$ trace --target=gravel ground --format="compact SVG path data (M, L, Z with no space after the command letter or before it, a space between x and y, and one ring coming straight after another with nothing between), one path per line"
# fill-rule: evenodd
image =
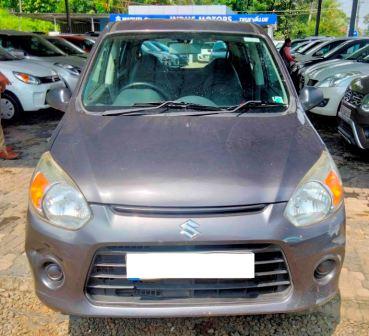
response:
M257 316L166 319L115 319L70 317L54 312L46 307L36 298L25 260L23 251L12 267L0 274L0 336L19 335L52 336L79 335L120 335L124 336L137 335L147 336L160 335L198 336L205 335L232 336L255 335L300 335L369 336L369 316L361 321L355 321L341 316L344 305L346 310L350 309L352 301L341 301L338 296L333 301L314 312L302 314L281 314ZM4 174L14 174L20 169L26 171L31 170L45 146L45 141L50 135L61 114L48 113L50 114L29 116L25 122L21 122L10 130L13 136L24 136L17 142L13 137L11 144L22 150L23 162L18 161L17 166L3 169ZM328 120L318 119L318 123L314 120L323 138L328 144L333 155L345 178L345 183L354 188L369 188L368 168L369 156L365 158L361 152L353 151L339 139L335 131L335 125ZM361 304L363 305L362 315L367 310L363 310L369 303L359 303L353 308L357 311ZM0 227L8 226L12 224L2 221L0 212ZM9 211L10 216L17 215ZM19 191L21 195L26 191ZM24 228L18 224L17 228ZM17 274L26 274L21 277ZM349 175L344 172L349 170ZM27 167L22 166L26 162Z

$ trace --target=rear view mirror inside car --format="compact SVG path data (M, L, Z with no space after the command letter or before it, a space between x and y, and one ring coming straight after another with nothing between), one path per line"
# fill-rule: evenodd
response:
M196 44L184 43L180 43L176 42L174 43L170 43L169 45L169 49L170 53L175 54L186 54L190 55L191 54L197 54L201 53L201 45Z

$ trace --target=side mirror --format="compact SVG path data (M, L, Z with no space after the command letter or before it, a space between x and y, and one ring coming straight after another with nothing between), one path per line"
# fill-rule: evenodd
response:
M300 92L299 97L303 107L305 111L308 111L317 106L324 100L323 92L319 89L315 87L309 86L305 86Z
M46 101L48 105L57 110L64 112L67 110L67 107L71 98L71 93L69 89L65 87L63 88L56 88L49 91L46 96Z

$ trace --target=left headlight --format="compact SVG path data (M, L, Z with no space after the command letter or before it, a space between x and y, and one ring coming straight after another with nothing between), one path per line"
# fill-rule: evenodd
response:
M37 85L41 84L41 80L38 77L25 73L13 71L14 76L19 80L27 84Z
M73 75L78 76L80 75L81 71L81 69L75 66L69 64L59 63L55 63L54 65L60 68L62 68L66 70Z
M345 72L347 73L343 73L337 74L333 76L328 77L321 81L317 86L320 87L332 87L343 86L347 86L352 79L356 77L361 75L361 73L359 72Z
M333 160L327 151L323 151L322 154L318 160L305 176L300 183L287 204L284 214L287 219L293 224L300 227L311 225L320 222L332 214L339 208L343 201L343 191L342 182L337 168Z
M49 152L46 152L41 158L36 168L31 181L29 196L30 203L40 216L50 223L68 230L78 230L90 220L92 216L90 208L81 192L72 180L54 160Z
M362 110L369 113L369 94L367 94L363 99L361 105Z

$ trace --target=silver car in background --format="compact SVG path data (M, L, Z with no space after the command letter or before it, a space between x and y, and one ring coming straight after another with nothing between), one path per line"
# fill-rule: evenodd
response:
M1 119L12 120L19 118L23 112L34 111L47 108L46 100L45 98L48 91L55 88L64 87L64 83L53 69L41 65L33 61L25 59L19 59L0 48L0 70L9 80L11 84L7 86L5 91L1 96Z
M0 46L16 56L22 56L28 59L33 60L44 66L53 68L65 83L65 84L72 92L75 88L77 83L82 69L85 63L85 59L74 56L69 56L46 40L41 36L35 34L16 31L1 30L0 33Z

